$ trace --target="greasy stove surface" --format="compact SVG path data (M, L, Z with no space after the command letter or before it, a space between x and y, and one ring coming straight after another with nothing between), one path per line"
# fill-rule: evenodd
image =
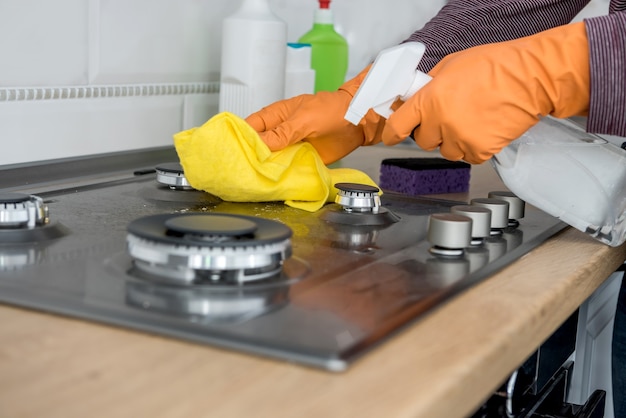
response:
M330 223L324 215L337 208L332 203L315 214L291 208L281 203L228 203L203 192L170 189L157 183L154 171L137 164L137 170L122 170L109 178L100 176L96 181L79 176L50 182L3 185L5 191L21 191L42 197L50 211L50 223L35 242L18 242L4 230L0 237L0 301L27 307L286 360L336 371L344 370L352 361L431 309L510 263L564 227L558 220L529 207L519 226L456 258L435 257L428 250L430 245L426 240L428 215L448 211L456 202L384 193L382 205L401 219L396 223L366 226ZM282 222L292 229L292 256L286 260L280 280L234 285L181 285L157 283L134 273L133 263L126 249L127 226L131 221L149 214L221 213L247 215ZM36 167L35 171L39 177L46 167Z

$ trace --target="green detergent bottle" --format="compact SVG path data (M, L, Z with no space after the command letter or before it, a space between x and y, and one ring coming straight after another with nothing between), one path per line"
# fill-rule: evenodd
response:
M311 66L315 71L315 92L322 91L335 91L344 83L348 67L348 45L346 39L335 31L333 13L329 8L330 0L319 0L319 8L315 11L314 22L312 29L303 35L297 42L311 44Z

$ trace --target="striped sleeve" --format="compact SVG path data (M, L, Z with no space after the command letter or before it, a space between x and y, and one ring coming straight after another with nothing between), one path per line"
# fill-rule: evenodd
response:
M436 16L421 29L413 33L406 41L419 41L426 45L426 52L418 68L423 71L428 71L446 55L481 44L505 41L529 35L570 22L576 15L591 0L449 0Z
M419 41L427 46L426 52L418 68L427 72L446 55L481 44L505 41L534 34L570 22L591 0L449 0L436 16L421 29L414 32L406 41ZM591 80L589 114L586 130L594 133L626 136L626 0L610 0L609 15L584 20L589 40Z
M589 41L591 80L589 114L587 124L587 131L595 133L622 136L626 136L626 1L611 3L611 15L584 20Z
M626 0L612 0L609 6L609 12L610 14L621 11L626 11Z

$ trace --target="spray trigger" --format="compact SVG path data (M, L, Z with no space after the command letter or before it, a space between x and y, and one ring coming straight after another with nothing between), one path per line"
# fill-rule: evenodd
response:
M394 111L390 108L397 99L407 100L432 79L430 76L416 69L425 51L424 44L417 42L408 42L384 50L379 53L365 78L352 100L344 118L356 126L371 108L378 114L387 119Z

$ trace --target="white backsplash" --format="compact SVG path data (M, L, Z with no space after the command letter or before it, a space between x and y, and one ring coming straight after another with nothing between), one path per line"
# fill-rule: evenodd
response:
M88 82L88 70L87 65L89 32L86 18L90 3L82 0L57 0L53 1L37 0L0 0L0 58L0 88L8 86L48 86L84 84Z
M217 112L217 94L220 63L221 21L238 7L241 1L220 0L0 0L0 50L0 136L5 147L0 155L0 166L45 160L170 145L173 133L201 124ZM426 22L439 10L446 0L332 0L336 29L347 38L350 48L348 77L355 75L374 58L379 50L397 43ZM294 41L311 27L317 0L269 0L276 14L289 24L289 41ZM609 0L594 0L590 6L605 10ZM110 92L116 86L122 90Z
M10 163L59 158L97 153L103 153L157 146L171 143L171 134L181 127L183 96L170 95L151 97L121 97L110 99L93 98L87 99L60 99L52 101L24 101L0 103L0 130L5 146L0 159L5 160L10 156Z

